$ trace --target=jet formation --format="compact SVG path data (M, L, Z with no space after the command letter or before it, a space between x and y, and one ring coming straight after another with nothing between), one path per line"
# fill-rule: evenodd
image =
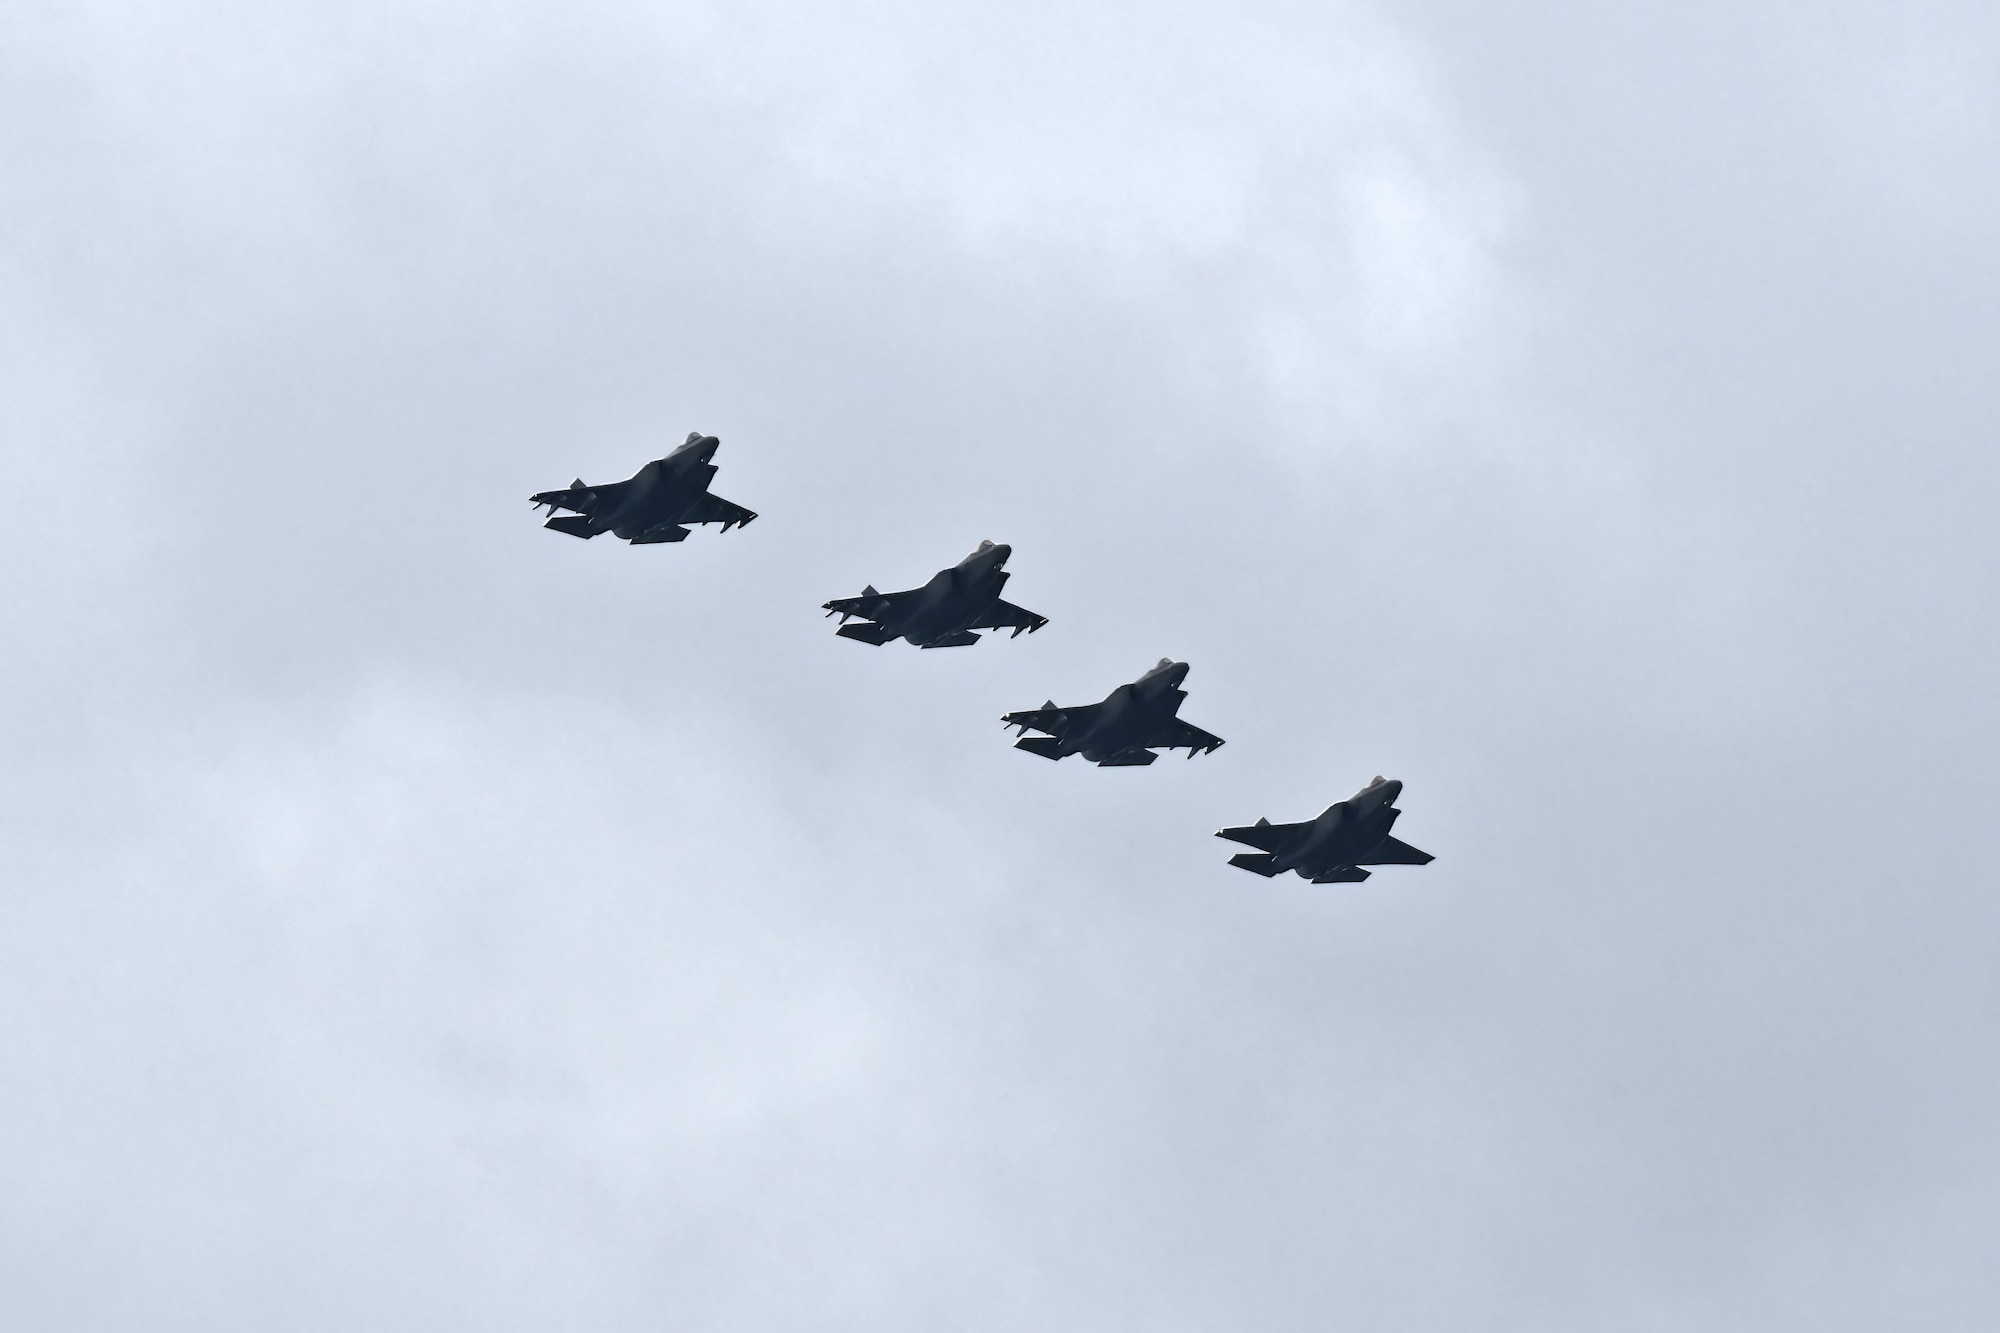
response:
M549 508L545 527L587 540L606 531L634 545L680 542L695 525L720 524L723 531L749 524L757 513L711 493L719 438L695 432L666 457L647 463L628 480L589 486L579 478L568 488L533 494L531 504ZM1100 702L1060 708L1054 703L1002 715L1003 726L1020 729L1014 747L1056 761L1076 753L1100 767L1150 766L1160 750L1187 749L1189 758L1219 749L1224 740L1179 718L1189 664L1164 658L1135 681L1120 685ZM1001 599L1011 547L987 541L918 588L884 594L869 584L859 596L824 602L827 616L840 615L839 636L878 646L900 639L923 649L970 646L984 630L1010 629L1012 638L1042 629L1048 618ZM1216 836L1258 849L1231 857L1229 864L1270 879L1290 871L1315 884L1361 882L1370 877L1369 865L1427 865L1434 857L1391 836L1403 783L1378 776L1352 798L1332 804L1314 820L1277 825L1262 817L1253 825L1221 829Z
M1012 547L986 540L958 564L939 571L921 588L883 594L869 584L859 597L835 599L822 604L828 615L841 615L837 635L878 646L900 638L923 649L966 646L979 642L978 630L1012 628L1012 637L1041 629L1047 618L1001 599L999 595L1010 576L1003 568ZM861 623L849 624L849 617L861 617Z

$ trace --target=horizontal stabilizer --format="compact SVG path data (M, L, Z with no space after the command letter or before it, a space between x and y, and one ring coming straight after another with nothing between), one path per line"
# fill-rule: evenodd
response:
M1268 854L1244 853L1230 857L1229 864L1252 872L1268 878L1283 872L1274 864L1274 857Z
M1066 711L1055 707L1052 702L1040 709L1022 710L1002 715L1003 725L1021 728L1023 733L1031 729L1055 735L1066 734L1073 720L1072 713L1077 714L1086 722L1099 706L1087 705L1075 710Z
M879 646L895 639L897 635L876 624L864 622L842 624L837 630L837 635Z
M1357 883L1369 879L1370 871L1356 867L1337 867L1313 877L1311 882L1316 884L1337 883Z
M921 645L924 649L968 646L979 642L981 635L968 631L960 631Z
M1282 845L1310 828L1310 824L1273 825L1266 819L1260 819L1256 825L1226 828L1218 831L1215 836L1268 851L1275 851Z
M837 613L841 615L843 624L850 617L861 617L865 619L878 619L889 608L886 602L877 594L865 594L858 597L834 599L822 604L829 617Z
M1059 740L1053 737L1024 737L1015 743L1015 748L1027 751L1052 760L1058 760L1063 757Z
M1136 750L1117 755L1098 761L1099 767L1128 766L1145 766L1157 761L1158 755L1152 750Z
M596 530L592 528L590 519L581 515L563 514L548 519L543 526L570 535L587 540L597 535Z
M1390 836L1385 836L1378 845L1367 854L1356 858L1358 864L1371 865L1424 865L1435 859L1432 855Z

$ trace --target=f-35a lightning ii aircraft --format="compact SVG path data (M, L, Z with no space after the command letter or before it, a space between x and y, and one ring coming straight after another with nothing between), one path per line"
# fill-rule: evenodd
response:
M859 597L838 599L823 604L828 614L842 616L838 635L878 646L900 637L924 649L971 645L979 641L978 629L1012 628L1014 638L1024 630L1032 632L1047 624L1047 618L998 598L1009 576L1003 569L1012 547L983 540L977 549L953 567L940 571L921 588L884 594L869 585ZM847 624L851 615L873 623Z
M1404 784L1378 776L1351 799L1333 804L1313 821L1275 825L1262 818L1253 826L1222 829L1216 836L1261 849L1262 854L1246 853L1232 856L1230 864L1269 878L1291 870L1314 883L1344 883L1365 881L1371 873L1361 866L1390 864L1423 865L1435 859L1431 855L1388 835L1400 812L1393 806Z
M758 514L708 492L708 487L719 469L710 461L720 444L719 438L691 431L685 443L664 458L646 464L629 480L591 486L578 479L568 488L531 495L531 505L548 505L551 516L543 526L587 540L607 530L635 545L683 541L689 534L688 524L721 523L723 531L750 523ZM557 515L557 509L572 510L573 514Z
M1177 710L1187 695L1178 687L1189 671L1189 665L1164 658L1136 682L1120 686L1100 703L1060 709L1050 700L1041 708L1010 713L1002 717L1003 725L1020 727L1022 735L1015 747L1056 761L1075 752L1100 766L1144 766L1156 761L1155 748L1187 748L1189 758L1224 745L1224 740L1177 718ZM1029 729L1049 733L1040 737L1025 736Z

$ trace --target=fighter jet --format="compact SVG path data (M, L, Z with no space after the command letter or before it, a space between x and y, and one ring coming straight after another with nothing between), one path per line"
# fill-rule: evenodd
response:
M998 598L1009 576L1003 569L1012 547L983 540L970 555L953 567L938 572L922 588L884 594L869 585L859 597L837 599L823 604L828 614L842 616L838 635L878 646L900 637L924 649L971 645L981 638L974 630L1012 628L1014 638L1024 631L1034 632L1047 623L1047 618ZM847 624L849 617L861 617L865 623Z
M1051 700L1041 708L1010 713L1002 717L1003 725L1020 727L1022 737L1014 746L1056 761L1074 752L1101 766L1144 766L1156 761L1155 748L1187 748L1189 757L1219 748L1225 741L1178 718L1177 711L1187 694L1178 687L1188 673L1189 665L1164 658L1134 683L1119 686L1103 702L1059 709ZM1030 729L1049 734L1036 737L1025 736Z
M551 516L543 526L587 540L606 530L634 545L683 541L689 534L688 524L721 523L723 531L750 523L758 514L710 493L707 488L718 470L711 460L719 446L719 439L696 432L666 457L646 464L629 480L589 486L579 478L567 489L539 493L530 497L532 505L547 505ZM572 510L573 514L557 515L557 509Z
M1258 848L1262 852L1233 855L1230 864L1269 878L1292 870L1315 884L1361 882L1371 874L1361 866L1390 864L1423 865L1435 859L1431 855L1388 835L1400 812L1393 806L1404 784L1378 776L1351 799L1333 804L1314 820L1291 824L1273 824L1261 817L1254 826L1221 829L1216 836Z

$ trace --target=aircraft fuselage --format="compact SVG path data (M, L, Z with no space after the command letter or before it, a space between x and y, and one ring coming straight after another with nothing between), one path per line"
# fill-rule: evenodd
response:
M929 643L971 630L999 597L1009 577L1003 567L1012 547L1001 543L976 551L952 567L938 572L919 591L919 595L904 611L888 613L882 627L915 643Z
M1297 869L1306 873L1334 866L1352 865L1387 837L1401 812L1393 806L1403 787L1401 780L1386 780L1365 789L1354 797L1328 806L1292 844L1272 850L1273 864L1280 872Z
M591 526L598 531L610 531L620 538L629 540L655 528L683 521L707 492L719 469L710 460L720 441L715 437L704 437L681 447L665 458L647 463L635 474L620 501L604 513L591 515Z
M1160 724L1176 716L1187 694L1178 687L1189 671L1188 663L1165 662L1149 671L1137 681L1116 687L1105 699L1090 724L1062 738L1061 748L1064 753L1080 753L1093 764L1143 746L1147 738L1156 734Z

